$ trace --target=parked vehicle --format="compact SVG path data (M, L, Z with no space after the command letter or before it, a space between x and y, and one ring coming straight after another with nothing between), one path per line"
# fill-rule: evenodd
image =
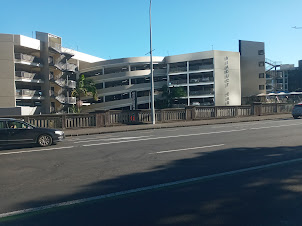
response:
M302 117L302 103L298 103L300 104L296 104L293 108L292 112L292 116L296 119L300 117L301 115Z
M19 144L32 143L36 143L43 147L51 145L57 142L62 141L65 137L64 132L56 129L42 128L36 127L26 122L11 118L0 118L0 145Z
M190 105L195 106L200 106L201 105L200 102L192 102L192 104Z

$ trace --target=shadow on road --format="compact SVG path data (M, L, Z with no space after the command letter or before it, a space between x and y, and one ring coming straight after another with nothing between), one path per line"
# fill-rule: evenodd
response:
M122 197L63 208L25 216L19 218L2 221L2 225L299 225L302 221L302 162L287 164L267 169L220 177L215 179L131 195ZM172 161L168 164L160 164L154 168L148 169L144 172L121 176L108 180L101 181L81 187L77 193L62 197L46 197L42 200L32 200L25 203L20 203L19 209L23 209L99 195L147 186L235 170L293 159L302 158L302 146L285 146L270 148L265 147L253 148L238 148L199 153L195 151L195 157ZM149 161L156 161L160 162L160 158L154 158Z

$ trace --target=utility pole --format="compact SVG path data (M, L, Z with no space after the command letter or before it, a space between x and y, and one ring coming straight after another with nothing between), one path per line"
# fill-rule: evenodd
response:
M153 67L152 50L152 34L151 17L151 6L152 0L150 0L149 16L150 24L150 64L151 80L150 78L151 86L151 109L152 123L154 126L155 122L155 116L154 99L154 82Z

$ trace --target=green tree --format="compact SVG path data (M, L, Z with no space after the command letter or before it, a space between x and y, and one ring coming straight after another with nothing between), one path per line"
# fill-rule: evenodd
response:
M182 87L176 87L170 88L166 85L165 84L162 88L162 95L163 99L156 102L156 107L159 108L171 108L173 104L173 100L176 98L184 97L187 95L185 91Z
M93 99L97 101L98 100L98 96L97 89L93 80L92 79L88 79L82 74L78 80L77 79L77 84L75 89L73 90L71 94L72 96L77 98L77 109L73 107L73 111L77 111L78 114L80 112L80 108L81 98L84 97L89 96L93 97Z

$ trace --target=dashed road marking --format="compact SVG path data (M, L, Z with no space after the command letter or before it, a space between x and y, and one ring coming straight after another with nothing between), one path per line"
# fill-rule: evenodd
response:
M68 146L66 147L50 148L44 149L32 150L24 151L12 152L0 153L0 155L5 155L20 154L27 153L36 152L40 152L52 150L67 149L73 148L75 146Z
M151 153L148 154L161 154L165 153L176 152L190 150L202 149L207 148L218 147L226 145L224 144L219 144L215 145L205 146L200 147L196 147L188 148L180 149L172 150L162 151Z

